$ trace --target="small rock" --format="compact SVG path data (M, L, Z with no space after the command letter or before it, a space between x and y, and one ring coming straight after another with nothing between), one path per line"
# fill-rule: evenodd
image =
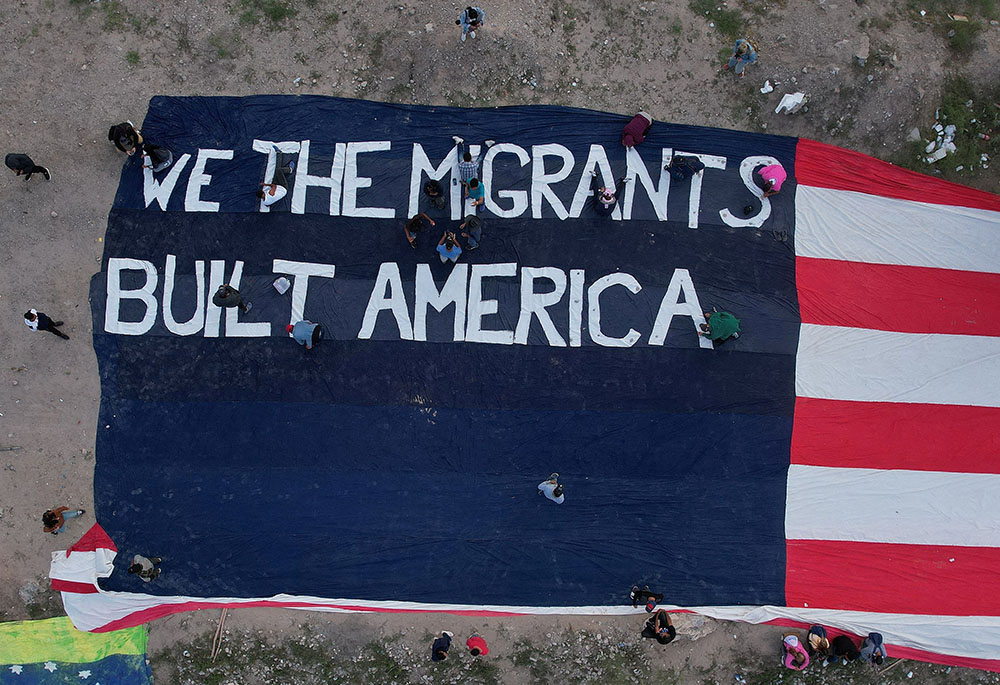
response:
M433 22L427 22L429 23L425 24L424 29L426 33L430 33L434 31L435 26L434 26Z
M870 37L866 34L862 34L855 46L855 56L860 62L868 59L870 55Z
M53 218L58 218L59 214L54 210L50 212L50 216Z

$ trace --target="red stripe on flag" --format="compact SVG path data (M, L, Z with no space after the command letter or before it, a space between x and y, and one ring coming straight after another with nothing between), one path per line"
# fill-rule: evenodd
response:
M857 152L800 137L797 144L794 176L797 184L840 190L852 191L906 200L1000 211L1000 196L910 171Z
M964 547L814 540L787 540L786 545L786 606L791 607L910 614L1000 616L1000 593L983 591L995 585L997 570L1000 566L1000 548ZM834 528L838 523L834 520L828 523Z
M796 279L802 323L914 333L936 333L990 336L1000 336L1000 274L961 271L924 267L874 264L802 257L796 258Z
M791 464L847 468L899 469L1000 474L1000 408L906 403L859 402L797 397L796 401L791 444Z
M51 586L53 590L61 592L68 592L78 594L94 594L100 591L94 584L57 579L51 579Z

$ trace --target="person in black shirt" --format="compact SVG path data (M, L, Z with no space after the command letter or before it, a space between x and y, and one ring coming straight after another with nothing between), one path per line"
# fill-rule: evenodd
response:
M114 143L117 148L131 157L143 142L143 138L140 132L133 126L131 122L127 121L110 127L108 135L108 139Z
M432 661L442 661L447 659L447 654L453 637L453 633L449 631L442 631L441 635L435 639L432 645Z
M826 660L827 665L840 660L845 664L849 661L856 661L860 656L860 652L858 648L850 637L845 635L839 635L832 640L830 648L832 653Z
M5 163L7 167L14 171L17 176L24 175L27 181L33 173L40 173L44 176L46 180L50 180L50 171L45 167L36 165L28 155L21 153L8 153L5 158Z
M51 332L65 340L69 340L69 336L61 332L57 327L63 325L63 321L54 321L45 314L33 308L24 314L24 320L26 325L34 331L42 330Z
M215 306L222 308L238 307L243 314L247 313L252 306L252 303L245 303L239 291L228 284L223 284L218 289L214 295L212 301Z
M427 225L434 226L435 222L425 213L419 213L411 218L404 226L404 233L411 247L415 248L416 244L417 234L423 230Z
M646 621L642 633L642 637L651 639L655 638L660 644L667 644L672 641L676 636L676 631L667 612L661 609Z
M154 172L159 172L169 167L173 161L173 156L169 149L147 142L142 144L144 167L150 168Z

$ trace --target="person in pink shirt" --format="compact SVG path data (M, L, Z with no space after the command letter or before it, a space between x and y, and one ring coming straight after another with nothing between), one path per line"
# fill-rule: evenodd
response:
M808 653L797 636L793 634L784 635L783 642L783 665L789 669L798 670L803 670L809 665L809 658Z
M783 183L787 179L787 174L780 164L773 164L764 167L758 172L762 180L763 196L765 198L778 193Z

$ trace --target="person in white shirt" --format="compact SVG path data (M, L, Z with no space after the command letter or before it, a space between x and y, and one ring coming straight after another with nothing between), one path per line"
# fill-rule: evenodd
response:
M549 478L538 485L538 493L559 504L563 503L565 498L563 492L563 487L558 482L559 473L551 473Z
M262 183L261 188L257 193L257 197L261 199L264 206L270 206L282 199L287 193L287 189L283 186L276 183Z
M257 191L256 196L262 201L262 205L269 207L279 201L287 195L288 189L288 181L286 175L290 175L294 170L295 166L294 162L290 161L285 165L283 158L283 154L275 147L276 155L276 162L273 182L269 183L265 182L261 183L261 188Z

